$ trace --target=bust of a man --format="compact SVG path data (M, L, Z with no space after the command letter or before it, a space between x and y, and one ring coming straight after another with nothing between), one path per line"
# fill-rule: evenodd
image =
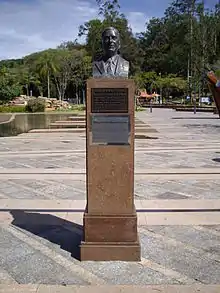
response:
M102 36L102 46L104 54L103 55L99 60L93 62L93 77L98 78L96 77L117 78L128 78L129 66L129 62L124 59L119 55L120 43L120 36L118 30L112 27L108 27L103 31Z

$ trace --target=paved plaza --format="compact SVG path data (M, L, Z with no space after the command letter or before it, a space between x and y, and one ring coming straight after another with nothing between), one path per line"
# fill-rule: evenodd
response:
M85 134L65 132L37 133L31 132L12 137L0 137L0 292L39 292L80 292L80 286L105 285L123 285L120 292L148 292L144 286L148 285L149 292L192 292L190 291L177 291L180 285L196 286L195 292L220 292L220 268L220 120L217 115L209 113L187 113L166 109L153 109L152 114L148 110L136 113L136 117L156 132L148 133L153 139L135 139L135 201L138 214L138 226L142 252L142 262L79 262L79 246L82 236L82 219L86 201L85 170ZM209 290L203 289L203 285L210 285ZM133 288L132 291L123 291L123 288ZM87 286L81 292L94 292L98 291L86 291ZM115 292L112 287L111 291L99 291L102 292ZM59 287L61 291L55 291Z

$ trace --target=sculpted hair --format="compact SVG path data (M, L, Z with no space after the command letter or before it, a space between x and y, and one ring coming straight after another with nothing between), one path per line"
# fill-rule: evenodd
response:
M119 38L120 36L119 32L116 28L112 27L107 27L107 29L106 27L102 33L102 38L103 38L106 32L110 30L113 30Z

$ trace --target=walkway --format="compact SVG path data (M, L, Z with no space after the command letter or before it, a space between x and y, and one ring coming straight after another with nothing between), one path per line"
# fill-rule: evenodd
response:
M138 214L138 225L142 249L142 260L138 263L116 262L80 262L78 245L82 235L82 217L86 199L85 178L85 139L83 134L65 133L28 133L13 137L0 138L0 293L19 292L25 293L34 292L40 293L53 292L136 292L188 293L193 292L220 292L220 219L220 120L217 115L202 113L185 113L169 110L153 109L153 113L145 112L138 112L137 117L157 130L157 139L136 140L135 161L135 201ZM90 285L100 285L105 287L94 288ZM193 284L194 289L187 287Z

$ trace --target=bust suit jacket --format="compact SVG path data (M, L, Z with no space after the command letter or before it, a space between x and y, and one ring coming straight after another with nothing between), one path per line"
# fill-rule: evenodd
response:
M114 60L116 61L115 70L114 68L113 77L115 77L128 78L129 66L129 62L124 59L119 55L116 55ZM109 76L105 71L105 63L102 57L98 60L93 62L93 77L109 77Z

